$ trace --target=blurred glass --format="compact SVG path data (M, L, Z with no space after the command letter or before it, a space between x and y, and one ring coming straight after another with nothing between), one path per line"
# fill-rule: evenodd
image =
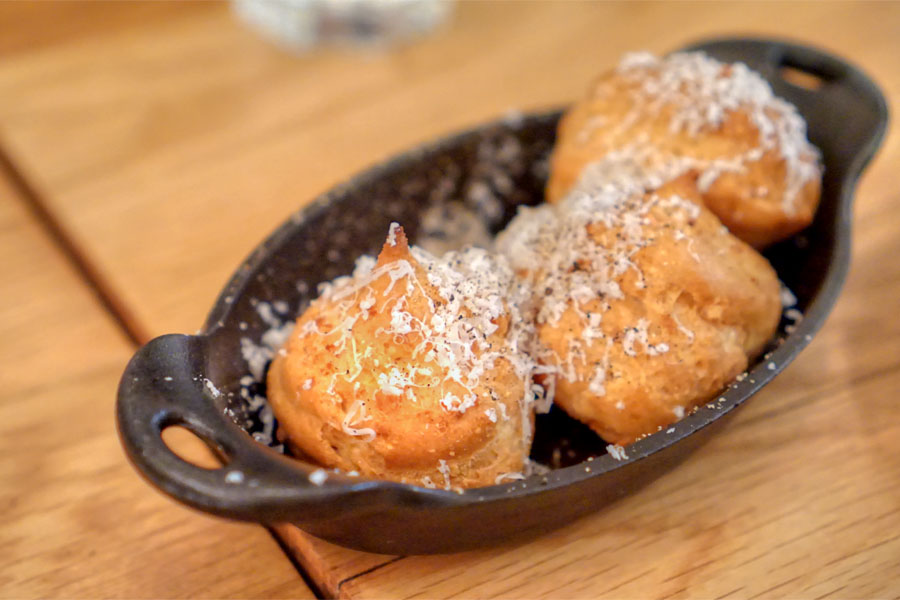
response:
M232 0L233 9L241 19L268 39L295 51L305 51L319 45L339 45L363 47L385 46L424 35L446 20L453 9L453 0Z

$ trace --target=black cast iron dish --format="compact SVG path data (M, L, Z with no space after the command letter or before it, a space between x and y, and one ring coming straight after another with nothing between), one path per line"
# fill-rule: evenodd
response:
M794 330L774 342L769 356L753 366L745 379L732 385L721 397L676 424L627 447L627 459L615 460L595 435L556 410L540 418L532 458L558 467L545 476L457 493L330 474L322 486L307 478L317 467L285 457L248 436L266 426L240 396L241 378L250 373L241 351L242 337L258 345L269 326L261 317L258 303L281 301L285 319L291 319L311 300L318 283L350 272L356 256L378 250L391 221L399 221L415 241L424 209L460 197L482 212L494 232L506 223L519 204L540 202L559 112L513 116L408 152L371 169L322 196L283 225L251 254L224 289L200 335L165 335L145 345L130 362L120 384L117 411L119 431L129 459L152 484L186 504L217 515L263 523L290 522L319 537L356 549L393 554L452 552L526 538L565 524L632 492L672 467L709 436L731 411L767 383L807 345L834 304L848 269L852 194L859 175L880 144L887 124L887 106L877 87L863 73L840 59L814 49L776 41L723 39L694 46L725 61L743 61L770 81L777 93L795 104L808 122L811 141L822 150L825 169L821 207L811 228L766 253L784 282L796 293L804 319ZM206 470L181 461L161 440L161 430L172 425L184 425L208 443L227 463L222 469ZM816 90L793 86L780 77L784 66L811 73L822 81ZM500 210L487 211L479 204L486 189L499 200Z

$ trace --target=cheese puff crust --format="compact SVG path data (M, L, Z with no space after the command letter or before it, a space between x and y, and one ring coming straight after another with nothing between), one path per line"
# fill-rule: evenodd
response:
M506 475L523 471L533 432L529 376L509 352L505 352L510 334L510 312L494 298L491 309L476 315L478 306L454 296L461 291L441 278L440 266L423 253L416 260L401 229L394 227L375 264L358 268L354 276L335 283L301 315L288 342L273 362L268 375L268 398L290 447L324 466L357 472L368 477L450 489L492 485ZM464 332L465 327L481 327L481 332ZM453 255L462 263L472 256Z
M739 238L759 249L792 235L811 223L820 198L821 176L817 150L807 141L805 123L793 106L774 96L767 82L742 64L723 64L700 53L678 53L662 59L642 53L626 55L618 68L600 77L593 85L590 93L568 111L560 122L547 190L548 202L558 202L589 171L592 164L603 159L627 157L638 164L657 185L691 171L697 175L703 203Z
M702 206L690 176L684 176L654 192L614 185L572 195L558 205L521 214L517 219L536 221L544 224L513 223L499 243L501 250L511 248L521 258L516 266L531 281L542 300L537 330L544 349L541 361L555 369L555 402L574 417L587 424L608 442L624 445L679 420L698 405L709 400L743 371L774 333L782 313L776 273L762 256L728 232L713 214Z

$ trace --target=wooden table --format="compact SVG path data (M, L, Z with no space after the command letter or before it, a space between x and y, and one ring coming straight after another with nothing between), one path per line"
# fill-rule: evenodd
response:
M854 3L780 4L462 3L448 27L418 43L375 55L343 50L293 56L269 45L235 21L226 4L0 4L0 262L4 282L0 299L0 508L0 597L304 597L388 598L501 597L799 597L900 597L900 238L900 192L896 182L900 137L892 133L859 187L855 213L854 261L844 293L826 326L800 358L687 463L609 509L528 544L439 557L387 557L344 550L282 525L276 533L303 573L298 573L265 529L201 516L162 497L139 479L119 450L112 415L116 380L137 345L160 333L196 330L229 272L266 233L311 197L366 165L420 141L502 114L564 103L578 96L592 76L631 48L663 52L704 36L751 32L793 37L831 49L865 68L893 101L900 96L900 4Z

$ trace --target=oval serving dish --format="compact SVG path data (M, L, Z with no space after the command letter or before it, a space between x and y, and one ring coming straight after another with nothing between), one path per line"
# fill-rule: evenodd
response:
M422 216L457 201L482 216L493 233L502 228L520 205L541 202L559 111L512 116L407 152L368 170L316 199L267 238L239 268L214 305L204 329L195 336L167 335L155 339L139 350L125 370L118 392L117 416L120 436L129 459L152 484L183 503L216 515L265 523L290 522L316 536L355 549L390 554L448 553L528 538L566 524L640 488L678 463L713 433L729 414L767 383L807 345L832 309L849 265L851 204L856 181L881 142L887 123L887 105L875 84L856 68L835 57L808 47L772 40L732 39L707 42L692 47L725 61L743 61L769 81L777 94L794 103L807 121L811 141L821 150L825 167L821 205L813 224L803 233L765 252L783 281L794 293L803 319L798 324L787 318L767 354L716 399L672 426L626 447L627 457L608 455L605 442L557 409L539 417L532 459L553 469L525 480L458 493L346 476L286 457L273 447L273 418L264 401L264 374L280 325L290 322L313 298L318 284L350 272L358 255L377 252L392 221L400 222L414 242L426 226ZM209 471L180 460L161 440L163 428L182 424L206 441L226 465ZM814 75L822 84L815 90L795 86L781 78L785 66Z

